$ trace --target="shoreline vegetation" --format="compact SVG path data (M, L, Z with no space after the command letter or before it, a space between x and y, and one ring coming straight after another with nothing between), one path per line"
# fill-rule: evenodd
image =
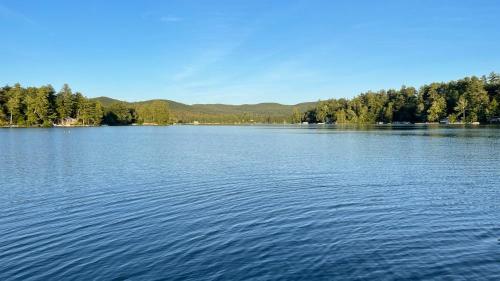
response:
M0 88L0 127L85 127L107 125L134 125L151 126L176 124L207 125L292 124L459 124L477 124L500 123L500 74L491 72L488 76L477 77L473 76L453 81L432 83L416 88L403 86L399 89L381 90L376 92L368 91L350 99L343 98L289 105L274 103L265 103L248 105L200 104L188 105L168 100L154 100L138 102L126 102L105 97L89 98L78 92L74 93L66 83L57 93L51 85L25 88L18 84L11 86L7 85Z

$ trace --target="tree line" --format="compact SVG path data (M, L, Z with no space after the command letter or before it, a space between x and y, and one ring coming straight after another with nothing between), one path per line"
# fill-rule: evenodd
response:
M5 86L0 89L0 125L33 126L41 126L48 127L57 124L63 124L67 123L85 125L97 125L101 124L103 112L100 103L90 100L78 92L73 93L70 87L66 83L57 94L51 85L36 87L31 87L23 88L19 83L12 86Z
M181 124L185 123L189 124L196 121L201 123L210 124L277 124L290 123L289 117L286 113L281 115L269 114L260 114L245 112L238 114L223 113L215 114L214 113L208 114L209 113L181 112L177 111L172 119L177 123Z
M161 125L168 124L170 120L170 115L167 102L162 101L152 101L144 103L137 103L131 104L123 102L114 103L107 107L103 107L100 102L86 97L79 92L74 93L68 85L64 84L60 91L56 92L51 85L24 88L19 83L12 86L8 85L0 88L0 126L50 127L54 125L71 125L96 126L104 124L111 125L127 125L135 123L144 124L156 124Z
M319 101L308 110L294 107L291 115L277 111L280 107L268 108L259 113L251 113L244 110L212 114L194 111L176 111L175 116L170 113L168 101L156 100L135 103L117 102L104 106L96 99L90 99L78 92L74 93L66 83L57 93L51 85L37 87L23 87L19 84L5 86L0 88L0 126L36 126L73 125L95 126L103 124L111 125L148 124L164 125L174 122L191 122L195 120L201 123L292 123L308 122L313 123L352 123L365 124L381 122L387 123L402 122L416 123L421 122L438 122L445 119L449 122L479 122L486 123L500 116L500 74L492 73L487 76L477 77L473 76L454 81L428 84L418 88L403 86L399 89L381 90L377 92L368 91L350 99L341 98Z
M131 124L154 125L165 125L170 123L170 113L167 101L156 100L151 101L134 103L133 104L124 102L116 102L105 108L103 118L103 123L110 125L127 125Z
M300 112L295 108L291 115L292 123L306 122L313 123L373 123L382 122L386 123L399 122L409 122L413 123L424 122L438 122L444 119L451 123L458 122L489 122L492 118L500 116L500 74L492 73L487 76L477 77L473 76L454 81L428 84L423 86L419 89L403 86L398 90L383 90L376 92L369 91L361 94L351 99L332 99L318 102L315 107L305 112Z

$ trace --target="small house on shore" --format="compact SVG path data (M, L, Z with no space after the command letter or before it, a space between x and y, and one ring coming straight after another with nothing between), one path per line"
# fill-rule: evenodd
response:
M54 126L73 126L77 124L78 120L74 118L68 117L61 119L60 123L58 124L54 124Z

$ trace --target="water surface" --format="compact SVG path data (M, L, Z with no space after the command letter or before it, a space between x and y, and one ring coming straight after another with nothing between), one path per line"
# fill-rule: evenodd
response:
M378 279L391 280L414 279L431 280L500 280L500 129L492 127L376 127L360 128L338 127L236 127L172 126L168 127L116 127L56 129L0 129L0 280L370 280Z

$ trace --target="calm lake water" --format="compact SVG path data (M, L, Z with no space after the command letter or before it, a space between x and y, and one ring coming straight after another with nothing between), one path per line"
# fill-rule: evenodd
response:
M434 280L500 280L500 128L485 127L469 128L384 127L359 129L335 127L236 127L172 126L168 127L116 127L55 129L0 129L0 280L350 280L394 280L411 279Z

